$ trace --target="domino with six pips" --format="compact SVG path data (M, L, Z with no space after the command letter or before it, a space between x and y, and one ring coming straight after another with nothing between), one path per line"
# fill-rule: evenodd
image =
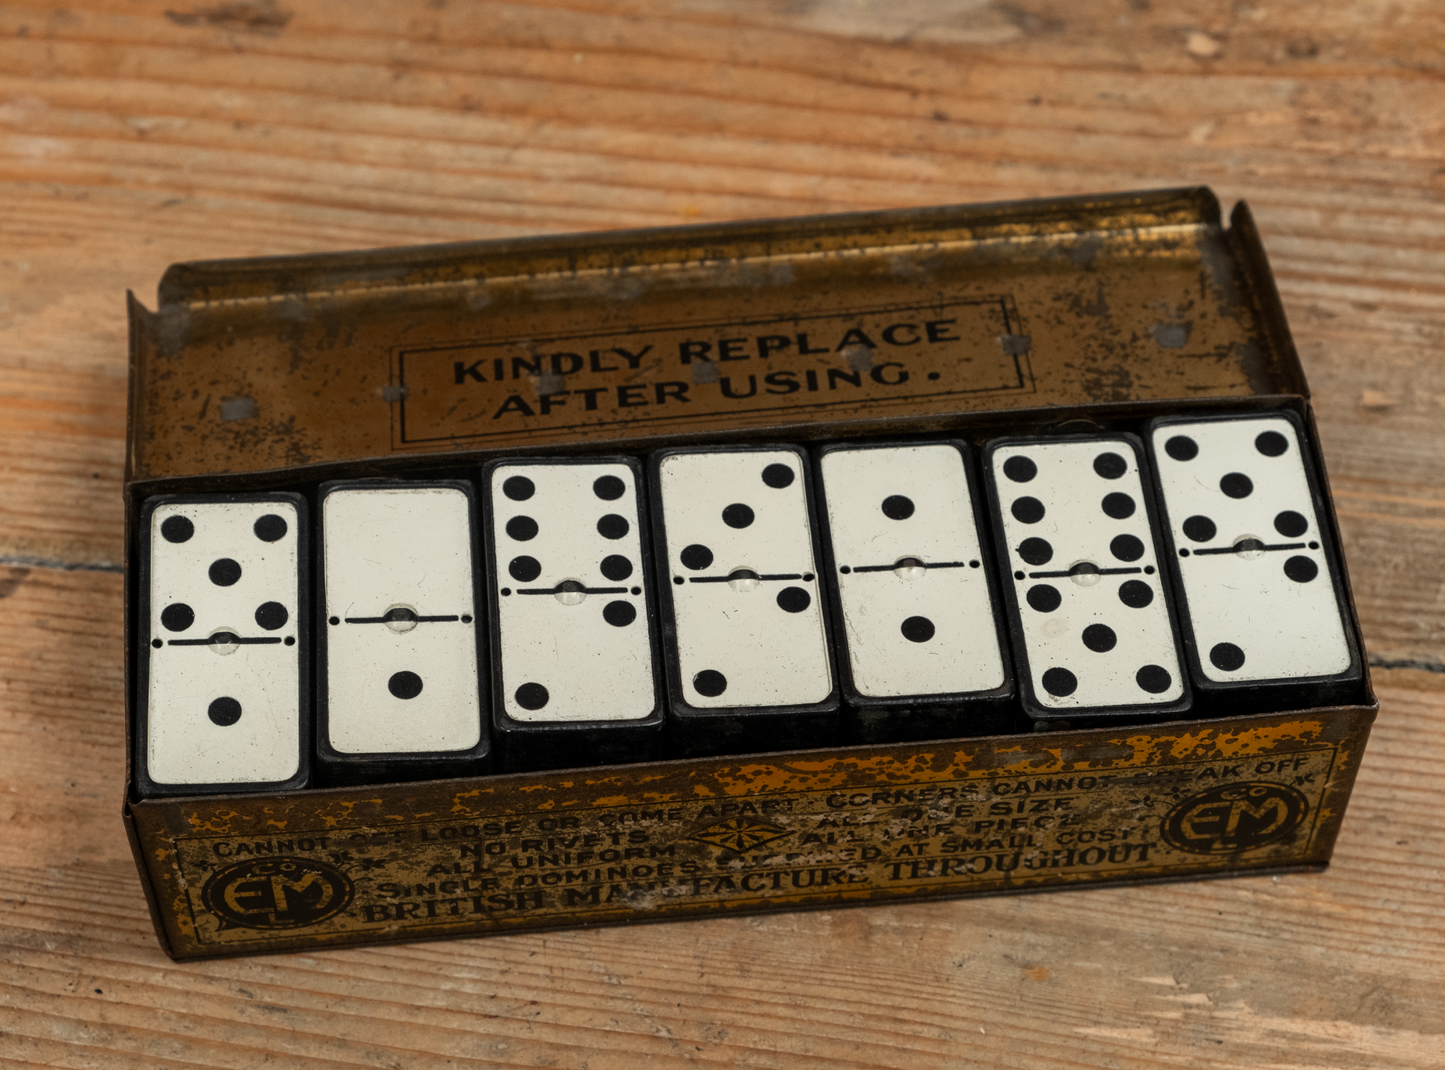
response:
M493 462L483 470L484 531L492 661L492 720L503 771L622 763L655 757L660 746L664 707L646 516L641 497L641 464L628 457L605 457L580 460L512 459Z
M1164 719L1188 712L1193 697L1183 666L1171 592L1159 570L1158 527L1140 441L1130 434L994 440L985 449L984 462L1000 572L1012 578L1003 582L1023 710L1037 721L1089 722L1127 717Z
M793 445L666 448L641 461L629 456L494 459L481 472L481 539L475 486L467 480L342 480L317 488L317 562L309 561L308 500L297 493L154 497L143 506L141 608L145 641L138 691L137 781L144 795L306 786L359 783L469 775L502 772L805 748L844 742L886 742L1020 731L1028 725L1141 721L1342 702L1362 677L1360 652L1347 620L1344 575L1327 525L1304 425L1292 411L1261 414L1161 417L1147 425L1147 446L1128 432L993 439L985 445L981 496L969 445L956 439L839 442L806 451ZM314 656L307 592L314 575L318 593ZM309 744L314 666L315 745Z

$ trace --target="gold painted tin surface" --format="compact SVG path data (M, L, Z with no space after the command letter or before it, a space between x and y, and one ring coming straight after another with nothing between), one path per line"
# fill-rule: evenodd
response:
M960 414L1069 405L1243 397L1304 392L1293 351L1254 294L1248 220L1226 232L1207 189L1025 204L920 210L346 254L175 266L164 279L157 314L133 306L135 356L129 479L248 472L429 453L754 435L784 428L922 428Z
M256 797L147 801L132 808L173 953L180 957L854 903L866 900L972 894L1317 864L1327 860L1373 714L1354 708L1222 723L1194 722L1106 732L1070 733L772 756Z

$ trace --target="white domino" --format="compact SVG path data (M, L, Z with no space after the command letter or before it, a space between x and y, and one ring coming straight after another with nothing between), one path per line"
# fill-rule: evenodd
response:
M458 487L426 486L340 487L330 490L321 500L326 641L325 691L328 744L344 755L467 752L481 743L483 727L475 620L472 499Z
M1168 606L1169 593L1161 575L1135 445L1126 438L1091 438L1000 443L989 458L1009 572L1005 582L1013 585L1026 667L1035 704L1044 711L1064 713L1091 710L1141 711L1180 703L1187 694Z
M866 699L995 691L1007 682L997 622L982 559L973 502L961 452L947 443L829 450L821 458L822 487L853 687Z
M156 506L148 517L145 726L143 749L146 776L157 786L273 784L290 780L302 770L301 728L304 697L300 693L298 629L301 623L298 546L303 519L291 500L166 501Z
M790 450L676 452L663 457L659 466L660 504L669 575L658 580L671 583L679 680L683 700L692 707L709 709L804 706L828 701L834 690L806 496L802 457Z
M1152 440L1169 528L1180 555L1177 563L1182 580L1185 626L1192 630L1203 676L1212 683L1298 679L1337 675L1350 669L1353 660L1331 571L1321 541L1319 515L1305 471L1298 433L1294 424L1280 415L1156 425Z
M658 706L647 600L649 594L642 546L637 479L632 468L622 463L565 463L501 465L491 471L488 488L496 573L492 576L503 710L514 720L527 723L594 721L625 722L649 718Z

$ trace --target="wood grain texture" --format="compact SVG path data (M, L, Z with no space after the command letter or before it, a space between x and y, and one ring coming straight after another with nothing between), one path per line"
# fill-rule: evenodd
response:
M1445 67L1439 58L1445 11L1430 0L1376 0L1351 4L1023 0L533 0L515 3L94 0L60 7L0 5L0 621L0 1065L87 1067L753 1066L758 1067L1430 1067L1445 1050L1445 456ZM122 750L120 477L124 458L125 288L149 301L162 270L174 261L1199 183L1254 206L1313 389L1369 652L1378 669L1383 711L1328 873L900 906L176 965L157 950L119 820Z

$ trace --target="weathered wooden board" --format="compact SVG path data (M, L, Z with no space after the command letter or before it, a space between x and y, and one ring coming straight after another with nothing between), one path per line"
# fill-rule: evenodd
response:
M634 1065L1121 1067L1195 1066L1430 1067L1445 1049L1445 798L1445 284L1445 109L1438 55L1445 15L1427 0L1342 5L1109 2L646 0L570 4L166 2L98 0L57 9L34 4L0 8L0 621L0 1063L108 1067ZM120 475L124 457L126 287L149 301L165 265L183 260L1198 183L1255 207L1310 379L1383 708L1332 868L1325 874L1106 890L175 965L157 950L121 828Z

